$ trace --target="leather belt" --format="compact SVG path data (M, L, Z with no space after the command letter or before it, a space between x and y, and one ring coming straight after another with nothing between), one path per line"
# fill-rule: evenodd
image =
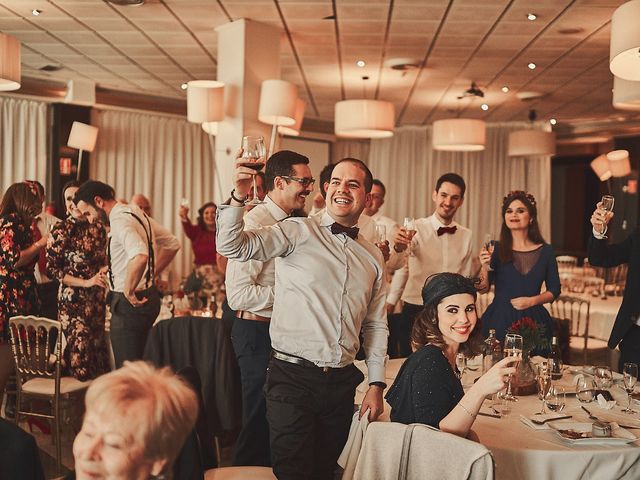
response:
M240 319L256 321L268 323L269 323L271 318L258 315L255 314L247 311L237 311L236 313L236 317Z
M312 362L300 357L295 356L274 350L273 349L272 355L275 359L289 363L294 364L308 368L318 369L325 373L334 370L338 370L342 367L320 367L316 365Z

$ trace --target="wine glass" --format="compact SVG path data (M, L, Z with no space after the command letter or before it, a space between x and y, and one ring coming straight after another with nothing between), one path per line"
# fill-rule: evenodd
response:
M632 395L637 382L638 372L638 365L635 363L625 363L623 367L623 374L624 386L625 390L628 395L628 404L626 409L622 410L624 413L633 414L637 412L631 409Z
M605 212L609 212L613 211L614 206L615 202L615 198L611 195L603 195L601 199L601 207ZM605 235L603 235L603 238L609 238Z
M413 249L413 237L415 236L416 232L415 222L413 217L405 217L403 223L403 227L407 236L409 236L412 243L409 246L409 256L414 256Z
M580 403L588 403L592 401L594 397L595 393L595 382L590 378L582 377L577 380L576 386L576 396Z
M513 334L507 334L505 337L504 348L503 352L505 357L517 357L521 360L523 348L523 338L521 335ZM510 374L508 380L507 389L504 398L511 400L515 400L517 398L512 394L511 387L511 380L512 376ZM517 368L519 361L512 365Z
M560 412L564 409L566 402L566 396L565 392L563 388L558 386L552 386L546 398L546 405L548 409L552 412Z
M386 227L385 225L376 223L375 226L376 245L380 247L381 245L385 244L386 240Z
M464 354L460 353L457 353L456 358L456 367L458 371L457 375L459 379L462 379L462 377L467 367L467 359Z
M190 204L190 202L188 198L184 198L183 196L180 201L180 207L182 207L189 208Z
M545 401L550 389L551 385L551 377L546 362L539 365L538 366L537 385L538 393L538 397L541 401L541 411L536 414L546 414L545 405Z
M495 241L493 238L492 234L489 233L485 234L485 235L483 243L484 247L490 255L492 255L494 251L495 245ZM493 271L493 269L489 263L488 271Z
M240 165L254 170L255 172L252 177L253 197L247 204L252 205L256 205L265 203L258 198L255 176L264 167L266 151L263 136L244 136L242 140L242 158L243 160Z
M596 385L598 389L607 389L612 387L613 383L613 375L610 366L597 366L594 373Z

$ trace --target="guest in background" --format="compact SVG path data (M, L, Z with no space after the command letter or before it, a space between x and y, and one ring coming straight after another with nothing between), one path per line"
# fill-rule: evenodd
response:
M131 197L130 204L137 205L147 216L152 217L152 209L150 200L144 195L140 193L136 193Z
M454 273L442 273L429 276L422 290L423 309L416 317L412 331L412 343L415 350L403 364L394 383L385 397L392 408L390 416L391 421L408 424L423 423L462 437L467 436L486 396L504 389L509 374L515 372L515 368L508 366L520 360L516 357L505 358L497 363L464 393L456 365L456 356L460 353L470 359L480 352L482 337L476 326L478 321L475 308L476 290L473 280Z
M37 262L34 271L36 286L40 303L39 315L47 318L54 319L58 318L57 302L59 283L56 278L52 278L47 274L46 267L45 249L42 249L39 254ZM48 235L54 225L61 221L60 219L45 211L41 211L34 220L34 241L38 241L39 239ZM45 190L42 184L37 181L30 180L26 181L37 188L39 202L44 206L45 196Z
M408 252L406 265L395 272L387 298L387 311L391 312L401 297L404 303L400 319L395 323L393 336L398 339L399 348L398 353L401 357L411 354L409 339L414 317L422 310L421 292L426 278L436 273L445 272L458 273L467 277L472 274L473 255L472 248L472 231L456 223L454 219L457 210L463 205L466 186L464 179L456 173L447 173L438 178L432 195L435 211L431 216L414 220L415 234L403 227L396 232L393 249L397 252Z
M63 194L67 215L66 219L53 227L47 245L47 271L48 275L61 281L58 296L58 317L66 337L67 344L64 354L65 369L74 377L82 381L93 379L109 370L109 361L105 329L105 299L107 284L106 274L107 266L107 234L104 226L101 222L90 223L77 209L74 203L74 197L80 183L72 180L63 187Z
M96 478L111 479L144 480L164 477L171 472L172 463L178 455L187 437L193 428L198 414L198 401L195 392L168 368L157 369L142 361L126 363L123 368L102 376L93 381L86 394L86 410L81 429L73 442L73 453L75 461L75 477L70 475L67 479L87 480Z
M37 314L39 308L34 275L34 265L40 252L46 246L48 233L35 243L33 239L32 225L35 217L41 212L42 203L39 199L37 188L31 183L24 182L11 185L4 194L0 203L0 396L4 391L6 382L14 368L9 342L9 328L8 321L11 316Z
M536 201L532 194L517 190L508 193L503 199L502 210L503 220L499 239L491 254L485 246L480 253L481 271L481 282L478 287L481 292L487 291L491 283L495 283L495 297L482 317L483 334L487 337L489 329L495 329L497 338L502 341L509 327L516 321L524 317L530 317L543 327L548 341L553 335L553 327L551 317L543 304L552 302L560 293L560 281L553 247L545 242L541 234L537 218ZM546 290L541 293L541 286L545 282Z

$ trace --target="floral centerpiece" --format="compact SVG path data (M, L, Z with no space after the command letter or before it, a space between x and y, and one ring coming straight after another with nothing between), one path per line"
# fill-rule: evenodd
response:
M516 321L507 329L507 333L517 334L523 337L523 347L522 360L518 366L515 374L512 380L512 387L516 395L526 395L536 393L536 375L530 361L530 355L532 351L543 351L549 349L549 343L545 334L546 328L530 317L523 317Z

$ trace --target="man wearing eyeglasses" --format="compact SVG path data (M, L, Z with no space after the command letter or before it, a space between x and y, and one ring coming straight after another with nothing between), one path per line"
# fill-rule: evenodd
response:
M268 364L271 354L271 341L269 332L274 296L275 272L275 259L266 261L252 260L243 263L233 259L228 262L226 274L226 289L229 306L237 312L232 329L232 341L241 373L243 408L243 426L237 441L232 465L238 466L253 465L270 466L269 427L266 416L266 402L263 391ZM265 203L256 206L244 216L245 228L250 230L272 225L290 216L304 208L306 197L312 192L314 181L310 171L308 158L292 151L279 151L271 156L266 164L265 183L267 194L264 198Z
M361 331L367 359L369 388L362 402L361 415L368 411L368 420L375 421L383 411L384 368L388 333L385 314L384 263L380 249L358 234L357 224L370 192L373 178L365 163L355 159L345 159L334 166L327 192L327 208L325 214L309 217L291 218L268 227L243 232L242 207L251 183L251 170L236 162L235 186L228 204L219 206L217 222L217 248L222 255L242 261L253 260L267 261L275 257L275 292L270 332L273 350L265 388L274 474L279 480L324 479L334 478L337 459L346 441L351 421L356 387L365 377L353 363L360 344L359 335Z

